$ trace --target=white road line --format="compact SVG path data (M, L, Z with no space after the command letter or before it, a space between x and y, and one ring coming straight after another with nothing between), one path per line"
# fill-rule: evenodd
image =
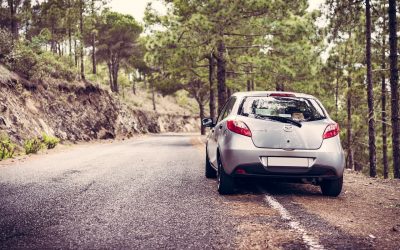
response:
M303 242L312 250L323 250L324 248L319 242L317 238L315 238L307 233L307 232L304 228L300 223L299 221L298 221L290 215L289 211L284 208L276 199L271 196L267 194L265 194L265 199L269 206L278 211L283 219L288 221L289 226L294 230L302 235Z

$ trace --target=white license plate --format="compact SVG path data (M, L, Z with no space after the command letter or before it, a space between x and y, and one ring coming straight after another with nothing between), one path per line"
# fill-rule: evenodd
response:
M262 157L262 162L264 166L269 167L311 167L315 159L311 158L307 158L289 157Z

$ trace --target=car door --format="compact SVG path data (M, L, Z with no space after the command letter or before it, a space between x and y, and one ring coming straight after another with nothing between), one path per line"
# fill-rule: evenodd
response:
M210 135L208 146L207 148L210 162L215 166L217 166L217 153L218 143L220 140L220 138L223 134L224 129L226 129L225 120L226 118L231 112L236 100L236 97L231 97L226 103L219 116L216 122L216 124L214 128L212 128Z

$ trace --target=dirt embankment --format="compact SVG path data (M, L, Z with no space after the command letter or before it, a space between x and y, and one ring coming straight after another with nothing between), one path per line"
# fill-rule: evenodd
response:
M166 114L159 114L155 112L134 109L123 104L109 92L90 83L78 82L73 83L51 79L38 83L30 82L7 70L0 65L0 132L8 134L13 141L20 144L26 139L41 135L43 133L56 136L64 140L74 141L128 137L134 134L142 133L177 132L193 132L199 130L199 119L195 117Z

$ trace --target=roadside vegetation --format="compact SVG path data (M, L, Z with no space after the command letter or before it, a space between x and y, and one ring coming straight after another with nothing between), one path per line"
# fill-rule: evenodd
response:
M31 138L33 139L29 139L24 142L24 146L25 154L29 155L30 154L34 154L38 153L43 147L43 144L42 144L40 139L38 138Z
M23 151L26 155L38 153L41 149L49 149L47 150L53 149L59 144L60 140L56 137L50 136L45 133L43 133L41 137L34 138L24 141L23 146L24 151ZM3 160L14 157L16 153L22 153L18 146L19 145L14 144L7 135L1 134L0 137L0 160Z
M55 137L51 136L50 136L44 133L43 133L40 139L39 137L35 138L29 139L24 142L24 146L25 154L29 155L30 154L34 154L38 153L41 149L54 149L60 141L61 140Z
M56 137L50 136L45 133L43 133L41 143L48 149L52 149L56 147L56 146L60 141L61 140Z
M215 119L229 96L236 91L267 90L306 92L315 95L323 102L332 116L342 127L341 136L346 155L347 168L363 172L373 177L400 178L400 135L398 79L398 52L399 12L396 0L326 0L318 10L310 10L308 0L272 1L268 0L212 1L197 0L191 1L163 0L167 8L166 13L160 14L149 4L142 24L130 16L110 11L104 1L96 0L87 1L79 0L19 1L0 1L0 62L32 82L42 81L47 77L70 81L87 80L102 84L128 104L140 108L142 104L138 92L146 92L153 110L158 110L157 97L171 95L182 100L193 99L200 118L209 116Z
M12 142L8 136L1 134L0 137L0 160L2 160L13 157L16 150L16 145L13 143Z

